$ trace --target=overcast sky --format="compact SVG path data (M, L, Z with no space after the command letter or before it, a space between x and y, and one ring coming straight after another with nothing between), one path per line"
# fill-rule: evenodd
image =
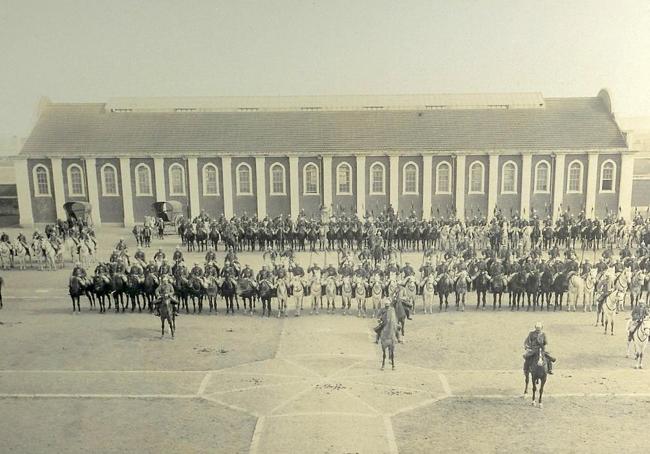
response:
M41 95L62 102L103 102L114 96L181 96L371 94L540 91L546 96L594 96L602 86L612 89L616 110L622 115L650 115L650 0L477 1L447 0L414 1L354 0L293 1L107 0L0 0L0 134L27 135L34 122L35 108Z

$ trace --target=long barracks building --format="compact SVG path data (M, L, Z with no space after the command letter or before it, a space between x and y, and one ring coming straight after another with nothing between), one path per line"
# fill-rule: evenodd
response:
M192 217L204 209L211 215L255 214L259 217L298 213L317 214L321 205L363 214L392 205L397 212L416 212L424 217L456 215L461 218L490 215L498 208L505 214L556 216L565 211L599 217L617 211L626 218L631 214L635 154L615 120L609 93L603 89L597 96L581 98L544 98L540 93L452 95L117 99L98 104L41 103L38 120L15 162L21 225L44 223L65 217L62 204L69 201L90 201L94 223L134 224L150 214L153 201L177 200Z

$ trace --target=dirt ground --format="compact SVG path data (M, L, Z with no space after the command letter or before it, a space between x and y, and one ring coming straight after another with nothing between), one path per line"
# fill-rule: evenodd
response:
M176 339L160 338L159 320L146 313L102 314L90 312L86 301L82 301L82 313L73 316L66 286L70 263L65 270L54 272L22 271L0 272L5 280L4 307L0 312L0 412L6 422L0 426L1 452L225 452L277 453L292 452L328 453L507 452L640 452L639 422L645 420L650 399L650 382L645 371L634 370L632 360L625 358L625 313L618 314L614 336L604 336L592 313L544 313L475 311L473 295L467 311L416 315L406 326L406 341L396 349L396 370L380 371L381 350L373 343L372 320L353 316L327 315L264 319L258 316L180 315ZM522 341L537 319L544 322L552 353L559 358L555 372L546 385L543 411L523 400ZM131 246L133 240L125 230L107 228L98 233L103 257L122 234ZM242 261L257 269L262 262L259 254L241 254ZM177 241L172 237L159 244L170 254ZM417 267L421 254L404 254ZM310 260L325 263L324 254L313 254ZM300 261L308 264L311 254L301 254Z

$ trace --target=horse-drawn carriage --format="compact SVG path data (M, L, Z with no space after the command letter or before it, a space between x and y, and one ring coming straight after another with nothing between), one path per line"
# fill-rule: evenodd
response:
M76 201L64 203L63 207L66 213L67 220L76 223L82 222L87 225L92 225L92 221L91 214L92 208L91 204L87 202Z
M165 229L165 233L175 233L176 231L179 220L183 218L183 213L182 204L177 201L167 201L163 202L154 202L152 205L152 209L155 215L156 219L162 221Z

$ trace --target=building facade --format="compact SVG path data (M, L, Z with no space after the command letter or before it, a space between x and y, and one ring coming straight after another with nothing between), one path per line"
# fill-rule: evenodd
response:
M65 216L63 204L71 200L91 203L93 222L130 225L143 221L155 201L179 200L187 215L194 216L204 210L213 215L297 216L301 211L316 216L322 206L362 215L392 206L397 212L416 214L425 218L438 216L468 218L501 212L554 217L565 211L599 217L617 211L626 218L631 215L635 150L630 148L612 113L609 93L603 89L597 96L584 98L544 98L540 93L468 95L430 95L329 97L116 99L104 104L76 104L42 103L39 119L15 162L21 225L43 224Z

